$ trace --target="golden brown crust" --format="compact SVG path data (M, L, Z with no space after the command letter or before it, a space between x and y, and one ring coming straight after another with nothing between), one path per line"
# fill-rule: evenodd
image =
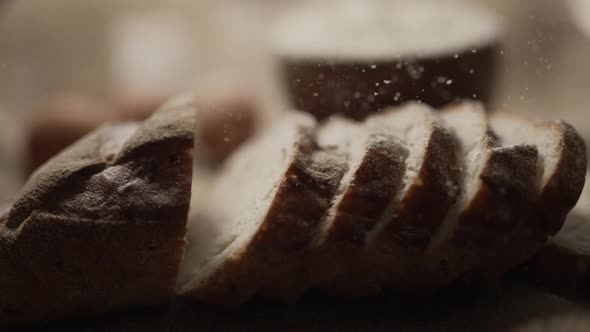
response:
M449 260L448 271L448 280L459 277L463 273L475 267L487 264L496 254L504 240L515 230L518 225L517 221L531 208L530 200L533 193L536 173L537 151L536 146L524 145L510 147L495 148L489 158L485 168L481 175L482 185L471 205L466 209L461 218L451 242L457 261Z
M278 199L269 211L268 217L276 220L269 229L260 229L253 242L255 251L262 256L271 271L270 278L262 277L261 294L267 296L284 300L291 300L297 298L308 285L305 275L305 252L317 234L322 220L332 203L335 194L345 170L345 164L341 157L330 152L322 151L320 156L313 157L308 160L301 160L288 171L287 181L282 183L279 192L284 199ZM269 248L277 248L276 252L272 252Z
M404 172L404 165L407 154L407 150L397 142L394 137L385 135L381 136L377 135L369 139L361 161L337 206L330 226L321 237L321 242L312 248L308 254L308 270L307 274L310 279L311 286L316 286L328 282L344 269L366 244L367 235L375 226L400 189Z
M555 235L562 227L569 212L577 202L584 186L586 170L586 150L584 141L572 126L562 121L540 123L539 126L552 127L560 134L559 140L560 154L552 157L558 158L557 165L553 174L551 174L547 184L541 188L529 212L523 217L514 233L491 263L487 265L482 265L482 273L488 278L497 278L513 266L524 262L545 244L549 236Z
M0 278L0 316L2 324L12 324L75 316L88 316L129 307L156 304L164 301L171 296L184 245L184 229L178 224L155 224L149 226L118 221L98 222L94 220L68 219L53 214L36 212L25 221L18 235L9 235L13 240L8 242L4 236L0 245L0 265L3 272ZM0 226L0 232L11 232Z
M252 238L218 262L208 264L206 273L202 271L182 290L183 296L205 302L232 305L243 303L255 294L282 300L292 299L298 296L305 285L303 259L302 255L317 232L323 216L328 209L345 170L344 161L341 156L330 151L318 150L306 135L298 135L291 151L283 151L288 165L279 180L270 205ZM207 218L206 211L197 218ZM274 140L274 135L266 138Z
M418 178L409 188L407 193L400 203L396 213L372 239L366 248L359 254L359 263L355 268L355 279L348 276L343 276L328 284L330 288L340 294L351 295L365 295L378 292L387 287L396 287L400 277L416 267L420 263L426 247L442 219L456 199L458 194L458 167L455 148L454 137L442 126L434 120L429 141L425 149L424 160Z
M163 109L141 125L104 127L92 133L55 157L33 175L8 213L0 221L0 268L3 272L0 278L0 322L18 323L77 315L91 315L125 307L158 303L171 296L184 247L185 226L190 198L194 117L192 108L180 109Z
M438 228L451 207L456 201L461 189L459 184L460 172L456 152L457 144L450 132L435 122L433 129L431 142L427 148L425 156L426 163L420 173L420 181L411 187L406 200L402 203L404 207L398 217L392 221L382 235L384 240L388 236L394 239L397 249L387 246L387 241L380 240L381 247L376 248L377 252L384 254L399 251L396 255L401 261L403 265L401 269L390 262L386 285L396 288L400 287L399 283L402 278L402 285L408 281L407 277L411 277L424 259L424 253ZM406 277L400 278L400 272Z
M466 278L469 272L487 262L491 261L503 242L517 226L517 222L530 207L530 202L535 186L538 152L536 147L531 145L518 145L506 147L497 147L495 133L488 128L483 137L483 145L477 155L480 161L468 160L467 162L480 162L482 168L475 173L476 179L466 179L469 186L476 186L471 196L465 196L467 205L447 216L456 220L454 228L450 230L450 236L441 243L435 244L429 248L430 253L424 270L418 269L419 273L411 279L407 288L422 291L445 284L459 278ZM482 113L481 125L487 125ZM462 188L463 191L469 192L470 188ZM469 167L466 163L463 167Z
M567 123L560 121L558 124L563 131L562 152L557 169L560 170L551 177L548 185L544 188L537 203L539 210L540 217L543 217L542 222L549 235L555 235L561 228L569 212L576 204L584 186L587 166L586 149L585 142L573 127ZM553 208L549 207L553 204Z

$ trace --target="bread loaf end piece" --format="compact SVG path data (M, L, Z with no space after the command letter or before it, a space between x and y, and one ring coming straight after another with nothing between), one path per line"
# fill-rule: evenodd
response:
M149 305L163 302L173 294L174 286L185 244L186 220L190 201L193 147L194 108L163 108L143 123L131 123L101 127L80 140L56 156L34 173L0 223L0 266L3 272L0 277L0 322L8 324L75 316L93 315L128 307Z

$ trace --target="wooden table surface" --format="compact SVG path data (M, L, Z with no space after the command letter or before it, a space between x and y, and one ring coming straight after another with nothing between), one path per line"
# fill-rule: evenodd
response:
M294 304L287 305L267 302L260 300L236 309L228 309L187 302L179 299L167 306L137 310L84 320L58 322L31 327L12 329L16 331L140 331L153 332L168 331L172 332L199 331L428 331L511 331L529 325L521 331L560 331L564 325L555 324L556 319L565 318L581 321L587 316L588 304L583 301L565 298L516 281L507 281L494 288L480 293L450 291L422 301L402 300L392 294L360 299L343 299L320 294L310 294ZM581 329L575 331L590 331L590 320L586 320Z

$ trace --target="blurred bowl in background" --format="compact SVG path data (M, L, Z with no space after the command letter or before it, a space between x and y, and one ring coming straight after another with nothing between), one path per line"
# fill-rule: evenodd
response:
M330 4L318 3L293 10L279 20L273 41L275 56L279 62L289 97L296 108L309 112L322 119L338 112L355 119L361 119L388 106L411 100L417 100L437 107L462 99L475 99L487 102L490 98L497 71L497 58L500 51L501 24L499 18L491 11L463 3L451 2L394 2L386 4L356 0L349 0Z

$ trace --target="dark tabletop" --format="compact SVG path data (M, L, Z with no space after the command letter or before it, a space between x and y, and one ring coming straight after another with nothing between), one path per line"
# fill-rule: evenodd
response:
M144 331L149 332L166 331L342 331L509 331L533 322L539 327L557 317L585 317L588 306L584 301L567 298L515 281L507 281L497 286L482 292L465 291L452 289L426 299L410 301L391 294L359 299L346 299L315 293L310 294L294 304L287 305L258 300L239 308L229 309L198 304L176 299L170 305L130 311L91 319L64 321L13 330L18 331ZM534 331L554 331L554 329L534 329Z

